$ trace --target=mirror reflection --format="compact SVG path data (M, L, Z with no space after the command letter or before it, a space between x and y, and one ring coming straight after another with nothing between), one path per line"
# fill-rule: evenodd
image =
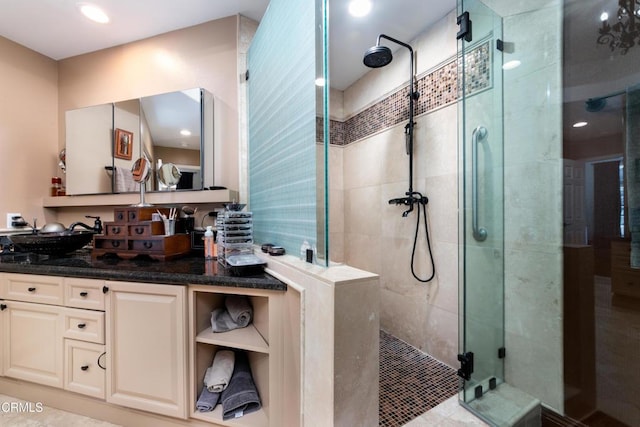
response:
M66 111L67 195L138 192L139 188L132 176L131 172L134 160L143 157L149 160L152 173L146 184L146 191L198 190L204 187L204 175L213 177L213 159L205 159L205 151L211 158L213 151L213 95L202 89L196 88ZM178 171L179 180L171 185L162 184L157 175L167 163L171 164L167 173Z

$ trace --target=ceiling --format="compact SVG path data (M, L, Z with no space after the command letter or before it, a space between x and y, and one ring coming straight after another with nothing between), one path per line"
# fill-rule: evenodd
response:
M601 13L607 11L611 17L615 17L618 6L618 0L564 0L563 73L564 99L563 123L565 143L579 144L583 141L612 137L619 138L623 131L623 108L624 100L622 96L613 96L607 99L606 107L598 112L588 112L585 107L585 101L590 98L604 97L624 90L628 87L640 83L640 46L632 47L625 56L618 51L612 52L608 47L597 43L601 23L600 18ZM589 125L579 128L572 128L573 123L585 120Z
M241 14L257 21L261 19L268 5L269 0L114 0L91 0L93 4L103 7L112 18L108 25L95 24L85 19L77 9L78 0L0 0L0 35L57 60L122 44L233 15ZM621 100L610 99L606 109L599 113L587 113L583 103L587 98L608 95L640 81L640 46L623 56L597 43L600 13L605 10L614 15L617 8L617 0L564 0L564 23L563 70L565 139L584 138L585 133L592 136L620 133L620 116ZM373 0L373 10L364 18L352 18L347 11L348 0L329 0L330 68L331 87L344 90L370 70L362 64L362 56L365 50L374 45L378 35L383 33L404 41L409 42L456 7L456 0ZM591 123L587 128L574 129L569 125L580 120L586 120ZM392 49L400 48L389 43Z
M56 60L91 52L237 14L260 21L270 0L86 0L106 10L112 21L105 25L92 23L81 15L76 5L80 0L0 0L0 35ZM332 88L344 90L369 70L362 63L362 56L365 50L374 45L378 34L383 33L408 42L456 7L456 0L373 0L372 12L364 18L353 18L347 12L347 0L329 0L330 22L330 78ZM393 50L399 48L390 44Z

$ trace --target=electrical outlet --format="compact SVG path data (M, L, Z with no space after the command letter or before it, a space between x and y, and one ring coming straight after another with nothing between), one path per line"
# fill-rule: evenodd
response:
M19 213L7 213L7 217L6 215L7 221L7 228L17 228L12 225L13 220L14 222L14 217L19 217L23 216Z

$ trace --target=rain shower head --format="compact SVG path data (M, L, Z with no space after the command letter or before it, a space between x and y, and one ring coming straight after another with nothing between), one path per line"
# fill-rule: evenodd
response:
M372 47L366 51L363 60L364 65L371 68L378 68L383 67L387 65L392 61L393 57L391 50L385 46L375 45L377 46Z
M613 97L625 94L627 90L622 90L604 96L593 98L589 98L585 103L585 107L586 111L591 112L599 112L603 110L607 105L607 99Z
M380 40L383 38L405 47L410 51L411 71L413 74L413 50L411 46L401 41L381 33L377 38L376 45L366 51L363 60L364 65L371 68L379 68L387 65L393 60L393 56L390 48L380 45Z

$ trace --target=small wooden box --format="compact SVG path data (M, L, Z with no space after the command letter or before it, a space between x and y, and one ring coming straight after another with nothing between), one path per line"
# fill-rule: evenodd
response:
M147 255L154 259L167 260L188 254L191 250L191 242L189 234L164 235L164 222L151 220L153 213L158 212L168 215L170 209L147 207L124 207L114 209L114 221L105 223L105 235L94 235L92 257L96 257L108 254L113 254L125 259L132 258L139 255Z

